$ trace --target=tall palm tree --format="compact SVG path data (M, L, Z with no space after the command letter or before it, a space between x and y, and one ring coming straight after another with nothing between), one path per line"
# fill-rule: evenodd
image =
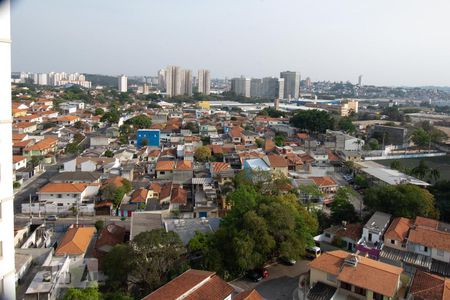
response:
M440 177L440 173L439 170L432 168L434 169L430 169L428 176L430 180L430 181L434 181L434 182L438 181Z

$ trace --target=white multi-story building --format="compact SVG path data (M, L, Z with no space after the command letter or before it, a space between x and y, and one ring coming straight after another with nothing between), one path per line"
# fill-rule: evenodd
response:
M250 79L243 76L239 77L241 78L235 78L231 79L231 91L240 96L250 97L251 96L250 92L251 90Z
M118 88L119 92L127 92L128 87L127 84L127 77L124 75L122 75L118 77Z
M209 70L199 70L198 73L198 92L205 95L209 95L210 93L210 89L211 81L210 74Z
M14 242L14 219L13 196L13 189L12 185L13 179L12 166L12 153L11 149L12 145L11 94L11 47L10 24L10 0L0 2L0 99L3 99L3 108L0 112L0 132L2 132L0 139L0 148L2 152L0 156L0 261L0 299L15 299L15 265Z

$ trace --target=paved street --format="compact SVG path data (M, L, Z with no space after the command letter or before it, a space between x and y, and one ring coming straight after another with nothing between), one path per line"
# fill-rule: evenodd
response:
M288 266L277 263L268 267L269 277L257 283L251 281L245 278L239 279L229 283L239 289L246 290L255 288L265 299L272 300L288 300L296 299L297 293L298 282L300 274L307 272L309 270L308 266L309 260L302 260L297 262L295 266Z

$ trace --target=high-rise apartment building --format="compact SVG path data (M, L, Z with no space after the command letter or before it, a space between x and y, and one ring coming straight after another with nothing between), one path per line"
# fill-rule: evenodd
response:
M35 82L36 84L41 85L47 85L49 84L48 79L48 74L46 73L38 73L37 76L37 82Z
M166 70L164 69L160 69L158 72L158 86L160 90L165 91L166 89Z
M262 97L267 98L276 98L283 99L284 95L284 79L282 78L270 77L266 77L262 79Z
M291 99L295 99L299 98L300 80L300 75L298 72L286 71L280 73L280 77L284 79L284 98Z
M185 69L183 70L182 71L182 81L181 94L183 95L192 96L192 84L193 86L192 79L193 81L192 75L192 71L190 70Z
M204 95L209 95L210 93L210 89L211 81L210 74L209 70L199 70L198 73L198 92Z
M250 96L253 97L262 97L262 81L261 79L253 78L250 81Z
M0 156L0 256L0 299L16 299L15 292L15 267L14 232L13 183L12 167L12 154L11 149L12 145L11 92L11 46L10 23L10 0L0 1L0 98L2 101L3 108L0 112L0 130L2 133L0 137L0 148L2 152Z
M246 97L250 97L250 79L242 76L239 78L232 78L231 81L231 91L235 93L237 95Z
M358 86L362 86L362 83L363 75L359 75L358 78Z
M173 97L179 95L181 95L182 79L182 71L180 67L176 66L168 66L165 72L166 93L168 97Z
M118 77L118 88L119 92L127 92L128 89L127 78L125 75L122 75Z

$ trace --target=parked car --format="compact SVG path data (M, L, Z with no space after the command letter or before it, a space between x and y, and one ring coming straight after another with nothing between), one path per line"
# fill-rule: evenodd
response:
M257 268L247 272L247 277L251 280L255 282L257 282L265 278L269 277L269 273L267 269L265 268Z
M57 220L59 218L55 215L50 215L46 217L46 221L53 221L53 222Z
M279 258L279 261L284 264L287 265L292 266L296 264L296 260L295 259L283 256Z

